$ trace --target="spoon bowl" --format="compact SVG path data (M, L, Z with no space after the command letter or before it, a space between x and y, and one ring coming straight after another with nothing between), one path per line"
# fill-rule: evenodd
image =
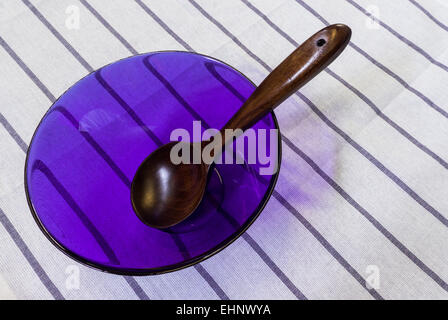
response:
M131 190L131 199L134 210L139 218L146 224L152 227L161 228L168 228L187 218L199 205L204 195L209 169L209 165L204 163L196 164L174 164L170 159L170 154L172 147L178 142L171 142L160 147L150 154L143 162L138 169L132 183Z

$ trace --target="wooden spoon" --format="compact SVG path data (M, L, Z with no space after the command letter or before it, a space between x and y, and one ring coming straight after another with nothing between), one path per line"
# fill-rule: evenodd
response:
M199 206L205 191L210 164L203 163L197 164L173 164L170 159L171 148L178 142L171 142L157 149L148 156L139 167L132 182L131 191L131 199L134 210L138 217L147 225L157 228L165 228L175 225L188 217ZM258 87L237 112L226 124L221 130L222 138L225 129L240 129L245 130L253 125L315 76L335 59L345 48L351 38L351 28L342 24L335 24L322 29L307 40L290 55L274 70L267 77ZM210 142L206 141L195 145L202 149ZM230 141L221 138L223 146Z

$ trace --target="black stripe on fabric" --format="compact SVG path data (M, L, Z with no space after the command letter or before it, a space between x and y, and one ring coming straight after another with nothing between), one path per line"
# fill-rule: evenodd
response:
M221 300L231 300L228 296L220 286L215 280L211 274L199 263L193 266L194 268L207 283ZM191 257L186 246L182 241L180 235L176 234L171 234L174 241L178 247L184 259L190 259Z
M0 219L2 224L7 231L34 271L43 284L54 298L58 300L63 300L64 298L60 291L51 280L48 275L34 256L15 228L1 208L0 209ZM15 53L0 35L0 44L10 56L28 76L41 90L51 102L55 100L55 98L26 65ZM28 146L12 126L2 114L0 114L0 122L24 153L27 153Z
M49 22L37 9L37 8L30 3L30 1L26 0L22 0L22 1L30 10L47 28L59 41L78 61L80 63L90 72L94 71L93 70L92 66L83 58L80 55L68 42Z
M334 258L334 259L338 261L345 270L347 270L364 289L368 291L371 296L377 300L385 300L376 290L372 288L370 289L366 287L366 281L359 273L356 269L352 267L350 263L332 246L318 230L314 228L311 223L300 214L297 209L293 206L282 196L276 191L274 191L273 196L295 217L301 222L304 226Z
M372 155L352 139L344 132L334 124L308 99L299 93L298 94L317 114L328 125L341 136L358 151L362 154L383 173L387 176L420 205L442 223L446 226L448 226L448 219L443 216L440 212L430 205L399 178L387 168ZM296 0L296 2L303 6L306 9L325 24L328 25L328 22L313 9L307 5L301 0ZM370 57L359 48L354 43L350 42L350 45L366 57ZM376 65L380 65L375 63Z
M276 275L293 294L300 300L308 300L306 296L300 291L288 277L275 263L270 257L252 237L250 236L248 232L242 233L242 237L247 243L260 257ZM240 225L225 209L218 205L218 201L211 195L209 196L210 201L215 204L219 212L235 229ZM259 177L258 174L254 173L256 177Z
M229 300L229 298L227 295L215 280L205 268L200 264L195 264L194 267L197 271L204 279L215 292L221 300Z
M342 83L359 97L382 119L399 133L410 142L422 151L432 158L438 163L445 169L448 169L448 163L425 145L419 141L412 135L390 118L383 113L374 103L357 89L331 70L328 67L325 71L333 77Z
M129 42L120 35L103 17L85 0L78 0L101 22L101 23L104 27L122 43L133 55L137 55L138 53L129 43Z
M28 148L28 146L24 141L19 135L17 132L2 114L0 112L0 122L6 130L14 140L17 144L22 150L22 151L26 153Z
M315 171L336 191L354 208L362 215L385 237L398 249L420 268L420 269L432 279L442 288L446 291L448 291L448 284L422 261L414 254L389 231L365 209L355 200L341 187L333 180L315 163L301 150L290 141L285 139L285 143L294 151L301 154L302 159L306 161L311 168Z
M283 283L294 295L297 299L302 300L308 300L307 298L289 278L277 265L272 259L261 247L247 232L242 234L242 237L249 245L260 257L265 263L272 271ZM273 195L275 198L275 189Z
M288 147L301 157L310 167L350 204L355 209L361 214L380 232L423 271L443 288L448 291L448 287L447 283L414 254L403 244L365 209L357 202L339 185L329 176L307 155L285 136L282 136L282 139ZM215 77L231 92L242 101L246 100L230 83L226 82L224 78L220 77L218 73L215 73ZM315 229L311 232L316 232L316 238L320 239L322 237ZM295 211L290 211L291 213L301 215L297 210ZM325 246L329 245L325 239L322 239L327 243L320 242ZM283 197L279 194L281 201L285 201ZM305 219L302 215L299 219Z
M356 95L366 104L382 119L387 123L399 133L413 144L428 155L435 160L446 169L448 169L448 163L435 153L419 141L404 129L391 119L384 114L371 100L352 85L345 80L340 76L327 67L324 71L342 84ZM248 7L259 16L270 26L278 33L289 42L297 48L300 44L290 37L287 33L282 30L273 22L265 15L247 0L240 0Z
M3 226L6 230L31 267L45 287L53 297L54 299L59 300L65 300L62 294L39 263L14 226L7 217L3 210L0 207L0 221Z
M302 100L331 128L347 141L351 145L364 156L382 172L400 187L404 191L419 204L443 224L448 227L448 219L443 216L440 212L433 207L408 186L397 176L388 169L378 160L366 150L357 143L331 121L307 98L299 92L295 94ZM253 53L221 24L209 14L193 0L188 0L192 5L197 8L199 12L203 15L219 28L224 33L232 39L240 48L246 52L250 52L250 56L252 57L263 66L264 66L267 71L271 72L273 70L266 63Z
M131 288L135 293L140 300L150 300L149 296L148 296L142 288L134 278L130 276L124 276L125 281L126 281Z
M186 42L175 33L153 12L140 0L135 0L140 7L150 16L167 32L180 44L185 48L190 51L194 51Z
M346 1L365 15L374 19L385 29L390 33L420 54L430 62L445 71L448 71L448 66L440 62L435 59L428 53L420 47L396 31L388 25L382 21L377 18L379 17L374 17L361 6L352 0L346 0Z
M440 27L446 31L448 31L448 26L444 24L439 20L435 17L426 9L416 1L414 0L409 0L411 3L421 11L430 19Z
M55 97L28 67L6 42L0 35L0 44L9 55L19 66L25 73L35 84L51 102L53 102L57 99Z
M430 107L439 113L446 118L448 118L448 112L443 109L426 96L421 92L409 85L406 81L384 65L376 60L365 51L358 47L354 42L350 41L349 46L363 56L373 64L401 84L404 88L408 90L414 94L422 100ZM318 19L325 25L329 25L329 22L325 19L316 11L308 5L302 0L295 0L296 2Z

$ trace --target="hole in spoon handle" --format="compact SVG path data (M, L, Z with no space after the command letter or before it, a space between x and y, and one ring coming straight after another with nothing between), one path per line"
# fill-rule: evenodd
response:
M325 46L326 40L322 38L318 40L317 40L316 44L318 47L322 47L324 44Z

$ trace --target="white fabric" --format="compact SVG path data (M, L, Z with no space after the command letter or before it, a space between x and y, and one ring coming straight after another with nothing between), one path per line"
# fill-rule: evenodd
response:
M231 1L211 0L90 0L84 1L62 0L21 1L0 0L0 37L52 95L57 97L89 71L48 27L52 26L93 70L133 53L88 9L89 5L139 53L161 50L192 50L218 58L237 68L257 84L301 42L324 26L322 18L331 23L344 22L353 29L352 44L330 67L276 110L283 138L283 159L276 191L261 215L247 233L223 251L202 263L202 269L192 267L166 275L131 278L107 274L81 266L64 255L49 243L31 217L24 192L23 173L25 154L17 141L29 142L40 119L51 104L49 98L4 46L0 47L0 111L4 119L0 126L0 226L0 298L37 299L138 299L135 283L149 299L300 299L448 299L448 236L446 220L448 216L448 117L448 36L447 31L431 19L409 0L339 0L273 1L265 0ZM443 0L416 1L442 23L448 26L448 7ZM68 6L76 6L80 12L80 29L66 28ZM80 267L80 287L74 289L67 285L68 268L73 265ZM371 279L372 270L379 270L379 281L373 291L366 288L365 279ZM368 9L379 17L380 24L373 21L356 6ZM204 272L217 283L213 288ZM142 6L147 7L157 18L152 17ZM37 17L36 9L47 23Z

